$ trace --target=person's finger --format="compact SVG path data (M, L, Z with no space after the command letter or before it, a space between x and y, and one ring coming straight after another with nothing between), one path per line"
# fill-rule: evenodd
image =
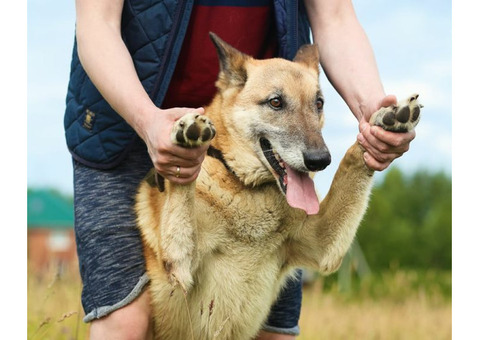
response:
M360 134L356 137L358 141L363 147L377 162L381 163L385 163L389 164L395 159L401 156L403 152L392 150L394 151L389 151L390 147L381 142L377 142L375 146L371 144L366 140L362 134Z
M188 161L192 161L194 162L199 159L206 154L209 147L209 143L196 147L192 148L188 148L177 145L172 143L172 144L168 146L165 152L178 158Z
M376 126L372 126L370 129L370 133L372 137L380 142L382 142L390 147L389 151L401 152L405 152L408 150L410 142L412 142L416 135L415 130L413 130L406 132L394 132L385 130L380 127Z
M178 166L171 166L168 170L168 172L170 176L174 176L177 178L185 178L187 179L193 176L198 172L199 166L189 167L184 167L180 166L176 165Z
M395 95L387 95L382 99L378 108L379 109L382 107L389 107L389 106L397 104L397 99Z
M391 161L389 162L381 162L379 161L367 152L365 152L363 156L364 156L364 159L366 166L373 170L378 171L382 171L386 169L391 163Z
M368 123L361 127L361 134L357 135L357 140L366 148L370 147L381 153L397 153L402 154L409 150L409 144L415 137L415 132L413 131L402 133L388 131L376 126L370 126Z
M177 108L172 108L164 111L162 114L169 114L171 119L175 121L184 116L185 114L190 113L196 113L202 115L206 112L205 111L203 107L197 108L196 109L181 107L175 107Z
M188 184L194 181L198 176L201 170L201 166L194 168L181 168L181 166L178 172L176 166L174 170L169 170L166 174L162 174L163 177L172 182L176 184Z
M179 166L183 168L190 168L199 167L205 158L205 154L200 155L197 159L191 160L184 159L172 154L164 154L155 156L153 163L155 167L158 171L166 172L174 167Z

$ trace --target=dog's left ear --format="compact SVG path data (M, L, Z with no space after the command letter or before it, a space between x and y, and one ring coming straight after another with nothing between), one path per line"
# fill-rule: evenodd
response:
M214 33L210 32L210 37L216 48L220 63L220 72L217 84L217 86L227 86L231 85L238 86L243 86L247 79L247 72L245 67L245 63L250 57L242 53L221 39Z
M319 75L319 52L317 44L310 44L301 46L296 55L293 61L299 63L303 64L312 69Z

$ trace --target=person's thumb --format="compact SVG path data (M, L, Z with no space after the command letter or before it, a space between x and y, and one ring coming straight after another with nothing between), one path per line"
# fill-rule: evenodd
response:
M397 99L395 95L391 95L391 94L386 96L382 99L378 108L385 107L386 107L397 104Z
M194 113L202 115L206 112L205 111L203 107L202 107L194 109L195 108L175 108L168 110L171 118L172 119L175 121L182 117L186 114L190 113Z

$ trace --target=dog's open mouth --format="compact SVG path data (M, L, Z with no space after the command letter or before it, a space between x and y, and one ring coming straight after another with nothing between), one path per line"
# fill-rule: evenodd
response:
M287 174L285 164L278 154L274 151L268 139L262 137L260 140L260 144L265 157L276 174L278 176L277 179L284 194L286 194L287 190Z
M262 137L260 140L260 145L264 155L273 170L273 173L278 182L280 187L285 195L290 206L304 210L308 214L310 215L318 213L319 209L319 202L315 190L314 183L307 172L302 172L292 168L276 153L268 139Z

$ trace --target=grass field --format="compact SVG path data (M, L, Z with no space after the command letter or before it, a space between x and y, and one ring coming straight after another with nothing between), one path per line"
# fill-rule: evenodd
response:
M310 287L304 289L304 296L300 321L301 335L298 340L337 339L376 339L380 340L387 339L404 340L417 339L435 340L452 339L452 333L451 274L447 273L432 272L421 274L414 272L397 271L376 276L361 282L348 293L340 293L336 285L327 289L323 286L321 280L317 281Z
M27 297L28 339L40 339L45 340L56 339L60 340L79 339L88 339L87 333L87 327L82 320L84 316L80 301L81 287L81 281L76 267L61 273L54 269L40 275L33 273L29 269L27 288Z
M451 273L434 272L420 273L412 271L396 271L373 276L356 283L348 293L339 291L334 278L316 280L313 284L305 287L302 311L300 322L301 334L298 340L342 339L433 339L437 340L452 339ZM28 272L28 339L88 339L88 326L82 322L83 314L80 302L81 283L76 268L59 273L55 270L39 275Z

